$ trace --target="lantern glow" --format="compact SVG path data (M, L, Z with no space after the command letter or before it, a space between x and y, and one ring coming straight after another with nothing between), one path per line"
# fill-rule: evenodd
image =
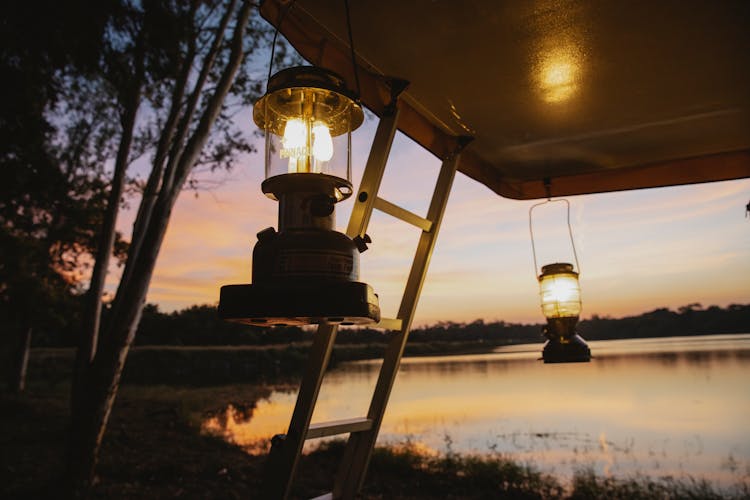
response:
M313 138L312 147L313 156L316 162L325 162L330 161L333 155L333 143L329 128L322 122L317 122L313 125L312 134Z
M350 146L350 134L363 123L364 114L355 97L347 90L341 77L329 71L318 68L302 66L283 70L270 79L267 92L254 106L253 118L258 127L264 131L266 140L265 172L267 178L288 173L312 173L332 175L351 183Z
M576 331L576 325L580 316L582 303L579 281L579 267L570 221L570 203L565 199L551 200L551 179L545 179L545 187L549 198L545 201L531 206L529 210L529 226L534 264L535 276L538 269L534 236L532 215L535 208L551 203L562 202L566 205L568 231L576 265L576 271L571 263L554 263L543 266L537 278L540 288L541 310L547 321L542 333L548 340L543 348L542 359L547 363L588 362L591 358L591 352L585 341Z
M542 312L546 318L579 317L581 310L581 301L580 288L578 280L578 273L574 272L572 264L551 264L543 267L542 273L539 277Z

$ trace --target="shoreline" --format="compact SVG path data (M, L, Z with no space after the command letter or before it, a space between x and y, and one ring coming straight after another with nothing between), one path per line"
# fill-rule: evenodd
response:
M264 473L265 455L252 455L218 437L201 433L199 421L210 412L230 403L243 405L244 411L252 413L257 402L282 385L253 385L243 384L211 387L127 386L121 389L103 445L94 498L257 498ZM493 498L500 495L516 498L747 498L750 493L749 478L728 489L721 489L708 482L693 478L686 479L633 477L615 478L598 476L589 471L579 471L568 486L556 476L527 463L514 460L511 456L479 457L474 455L449 452L436 455L424 453L415 443L376 448L361 498ZM54 498L62 469L68 413L67 406L68 384L36 383L30 385L28 394L20 397L4 395L0 396L3 447L2 492L4 498ZM341 440L320 445L317 450L303 456L293 498L310 498L328 489L343 448Z

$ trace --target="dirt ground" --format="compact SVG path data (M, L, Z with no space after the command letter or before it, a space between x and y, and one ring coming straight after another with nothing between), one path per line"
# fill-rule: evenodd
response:
M248 455L240 449L214 437L201 435L199 421L202 414L231 402L249 405L270 391L270 387L227 386L215 388L185 389L170 387L123 387L116 403L101 452L97 483L93 493L96 498L256 498L265 457ZM59 496L58 486L62 474L69 415L67 404L68 385L53 386L34 384L20 397L3 395L0 399L1 479L0 498L51 498Z

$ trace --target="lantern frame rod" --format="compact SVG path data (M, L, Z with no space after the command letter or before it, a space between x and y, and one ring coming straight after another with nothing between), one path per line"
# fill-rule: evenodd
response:
M534 209L540 206L552 203L563 202L566 204L566 219L569 236L576 266L576 270L580 275L581 271L570 220L570 204L568 200L564 198L554 200L549 198L547 200L533 205L529 208L529 229L531 240L533 260L534 262L534 275L537 279L539 275L539 270L535 245L533 226L533 213Z

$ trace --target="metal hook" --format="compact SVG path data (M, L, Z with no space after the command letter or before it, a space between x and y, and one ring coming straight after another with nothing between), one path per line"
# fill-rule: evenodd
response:
M545 190L547 199L547 201L551 201L551 178L546 176L543 180Z

